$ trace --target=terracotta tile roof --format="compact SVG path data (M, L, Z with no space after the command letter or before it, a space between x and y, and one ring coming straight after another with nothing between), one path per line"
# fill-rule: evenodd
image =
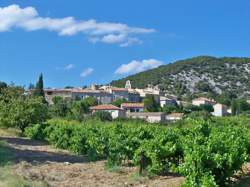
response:
M120 92L118 91L123 92L128 92L128 89L124 88L111 88L112 91L115 91Z
M122 103L121 105L122 109L123 107L130 108L144 108L144 103Z
M92 110L122 110L122 109L116 106L109 104L105 105L99 105L91 107L89 108Z

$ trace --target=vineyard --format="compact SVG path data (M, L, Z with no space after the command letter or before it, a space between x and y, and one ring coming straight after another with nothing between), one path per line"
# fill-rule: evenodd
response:
M227 120L223 124L221 121L186 120L184 123L191 128L181 128L177 127L169 128L162 126L145 125L137 122L120 122L106 123L95 121L89 121L82 123L73 121L59 120L54 119L42 124L38 124L32 127L26 128L25 134L29 137L34 139L45 140L51 144L59 148L66 149L78 154L88 155L88 158L92 161L103 159L107 159L110 166L129 165L138 166L142 172L151 175L163 175L170 172L183 175L186 179L183 186L189 187L204 186L202 187L224 186L228 185L232 176L241 169L242 165L248 161L250 148L249 132L247 128L239 122Z

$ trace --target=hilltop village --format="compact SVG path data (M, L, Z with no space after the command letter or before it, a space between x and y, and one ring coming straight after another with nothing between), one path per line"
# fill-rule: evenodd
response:
M171 107L194 106L192 107L210 106L211 109L210 112L213 116L226 116L231 114L231 109L226 106L206 97L201 97L193 99L191 103L181 101L177 99L177 96L173 95L167 94L162 91L157 87L150 85L146 88L142 89L133 89L130 81L128 80L126 83L124 88L120 88L111 86L102 86L92 85L87 88L51 89L44 89L45 97L47 102L51 105L53 105L53 97L60 97L67 101L74 100L82 100L89 97L92 97L96 99L99 104L91 107L90 110L94 113L98 111L102 111L109 112L113 119L120 118L125 118L142 119L147 121L151 123L159 123L170 122L182 119L185 113L176 111L172 112L160 111L154 112L147 110L147 107L144 101L149 95L159 107L163 108L167 106ZM123 101L118 107L111 103L113 103L119 100Z

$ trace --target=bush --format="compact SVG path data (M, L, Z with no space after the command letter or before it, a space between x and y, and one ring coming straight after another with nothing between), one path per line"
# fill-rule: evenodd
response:
M93 116L94 118L102 121L112 121L112 117L110 113L105 111L98 111L94 113Z
M45 138L44 130L45 126L45 124L37 124L31 127L27 127L25 130L24 135L32 139L40 140L44 140Z

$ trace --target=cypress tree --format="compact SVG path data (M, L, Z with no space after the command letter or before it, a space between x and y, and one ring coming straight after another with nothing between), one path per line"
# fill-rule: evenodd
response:
M33 94L34 96L38 96L45 97L44 91L43 76L44 75L40 74L38 81L36 84L35 89Z

